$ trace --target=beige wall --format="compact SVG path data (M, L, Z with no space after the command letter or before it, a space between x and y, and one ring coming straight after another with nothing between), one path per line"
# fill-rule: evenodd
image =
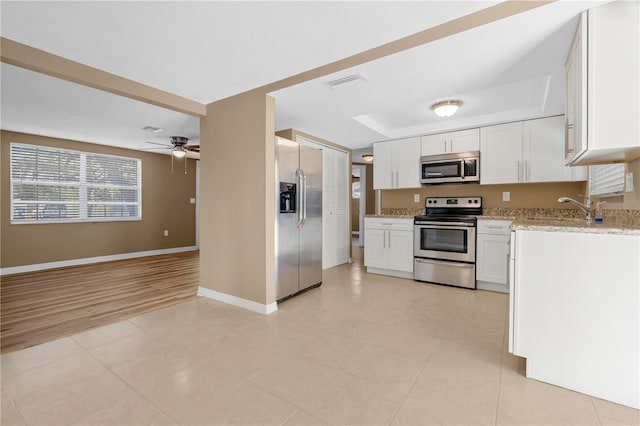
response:
M201 142L201 204L200 219L201 264L200 269L202 287L262 304L269 304L275 301L275 158L274 99L258 91L252 91L210 104L207 108L207 117L201 120L200 134Z
M1 249L0 264L2 268L101 256L195 245L195 205L189 204L189 199L195 196L195 160L188 160L188 175L183 174L182 161L176 165L176 172L171 174L171 157L167 155L122 149L99 145L12 132L1 131ZM142 195L143 221L10 225L10 186L9 147L10 141L139 158L142 162ZM165 229L169 230L169 237L162 236Z
M411 208L424 207L424 198L442 196L482 196L484 208L558 208L572 208L565 204L556 203L560 195L580 199L580 195L585 193L585 182L572 182L570 183L554 183L495 185L461 184L433 185L415 189L387 190L382 191L382 208ZM505 190L510 192L511 202L502 202L502 194ZM413 194L420 194L421 203L413 203Z

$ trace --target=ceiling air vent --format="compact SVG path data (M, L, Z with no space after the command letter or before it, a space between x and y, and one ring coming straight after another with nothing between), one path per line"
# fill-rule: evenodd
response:
M369 80L361 73L359 72L354 74L353 74L333 80L325 83L329 88L334 89L347 87L356 84L367 81Z
M164 129L159 127L149 126L144 126L146 127L142 127L141 130L146 131L153 133L158 133L163 132L166 130Z

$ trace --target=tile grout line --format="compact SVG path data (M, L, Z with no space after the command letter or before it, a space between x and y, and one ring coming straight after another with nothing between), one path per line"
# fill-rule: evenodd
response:
M413 389L421 374L433 355L440 345L443 339L439 338L437 343L429 356L426 361L424 361L422 366L420 370L413 381L407 392L400 402L400 403L387 423L387 425L391 425L391 424L397 415L409 395Z
M23 425L27 425L27 422L26 422L22 413L19 409L12 395L9 395L7 391L4 391L7 396L9 397L10 401L11 404L19 418L22 422Z
M174 419L162 410L153 402L124 380L113 371L110 367L105 364L98 358L93 354L87 350L85 351L105 368L109 373L139 396L153 407L160 413L170 420L176 425L180 424ZM105 344L110 344L110 342Z
M600 425L603 425L603 423L600 417L600 415L594 401L594 398L588 395L587 396L589 397L591 404L593 407L597 418Z

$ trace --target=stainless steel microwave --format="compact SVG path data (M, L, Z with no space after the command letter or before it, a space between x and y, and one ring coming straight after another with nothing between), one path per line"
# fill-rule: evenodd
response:
M421 157L421 183L426 184L459 183L479 183L480 177L480 151L470 151L472 152L454 153L450 153L438 155L425 156Z

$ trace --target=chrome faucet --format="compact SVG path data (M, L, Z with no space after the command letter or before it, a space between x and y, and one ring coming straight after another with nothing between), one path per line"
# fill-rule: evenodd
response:
M585 203L583 204L571 198L567 197L560 197L557 201L560 203L564 203L569 202L575 205L581 209L585 214L585 220L587 224L590 224L592 219L591 216L591 201L590 197L585 197Z

